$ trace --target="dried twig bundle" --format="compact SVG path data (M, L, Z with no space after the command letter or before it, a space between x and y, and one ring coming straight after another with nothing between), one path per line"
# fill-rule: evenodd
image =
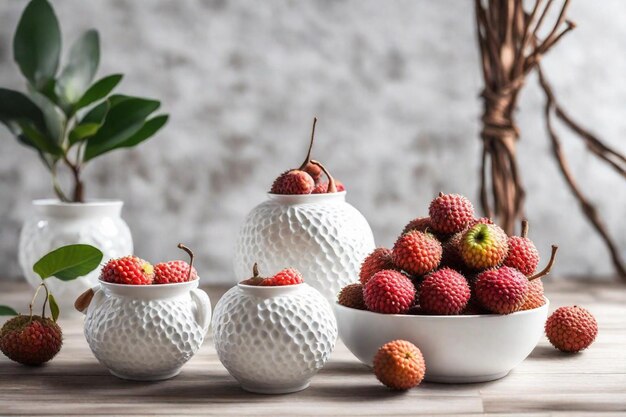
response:
M546 18L555 4L555 0L533 0L531 9L525 11L523 0L475 0L478 42L480 50L485 87L482 93L484 104L481 136L483 143L481 174L481 202L483 209L488 216L496 218L508 234L512 234L514 226L523 215L524 193L516 158L516 144L520 134L513 118L518 96L529 73L534 70L538 73L541 86L546 94L546 105L545 112L547 128L553 147L554 155L571 190L579 201L583 211L607 245L616 269L621 276L626 278L626 271L617 248L595 208L584 195L574 179L560 145L560 141L553 127L552 117L556 117L586 143L588 149L626 178L626 157L608 146L595 136L576 123L563 109L557 101L553 91L540 68L540 60L563 36L576 26L566 18L569 0L565 0L560 4L557 17L546 30ZM540 38L540 33L548 33Z

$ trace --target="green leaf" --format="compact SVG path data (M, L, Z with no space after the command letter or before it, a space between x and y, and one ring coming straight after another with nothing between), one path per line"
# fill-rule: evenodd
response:
M19 314L15 311L15 310L10 307L2 305L0 305L0 316L15 316Z
M61 247L45 255L33 265L33 271L43 279L53 276L64 281L68 281L86 275L98 267L102 259L103 255L100 250L90 245L84 244L75 244Z
M140 130L144 126L145 120L150 114L157 110L160 105L158 101L132 97L123 99L112 106L108 113L102 126L95 135L88 139L84 155L84 160L87 161L95 157L124 145L122 144L128 140Z
M43 112L41 110L35 103L25 95L20 92L3 88L0 88L0 119L8 126L9 121L15 122L23 120L29 120L42 130L46 129L46 125Z
M87 30L76 42L71 48L69 54L68 62L61 73L57 81L57 95L64 98L69 103L75 103L79 101L83 95L88 89L98 68L100 56L100 48L98 31L93 30Z
M24 76L38 89L43 89L50 80L54 78L58 68L61 45L61 35L57 18L50 4L45 0L32 0L25 9L18 24L14 38L13 45L14 58Z
M80 124L93 123L102 124L104 121L109 110L110 106L109 101L105 101L95 106L81 119Z
M48 300L50 305L50 309L53 320L56 322L59 316L60 310L58 305L52 293L51 295L51 292L48 296Z
M169 116L167 115L160 115L146 121L139 131L126 140L115 148L128 147L133 147L137 145L151 137L159 130L165 125L168 120Z
M112 107L117 105L124 101L136 98L131 96L119 94L114 94L116 95L111 95L108 99Z
M53 103L49 98L33 89L30 91L30 95L35 104L41 109L44 116L47 136L54 140L56 144L61 144L63 140L63 127L66 122L66 117L62 110Z
M71 145L72 145L80 141L92 136L97 132L101 125L102 124L96 123L84 123L86 124L81 124L77 126L70 132L69 137L69 141Z
M124 76L121 74L113 74L99 80L90 87L87 90L76 104L75 106L75 110L83 108L107 96L117 85Z
M18 124L22 132L21 136L26 137L31 145L43 153L46 153L58 156L62 155L62 149L57 145L55 141L39 131L30 121L20 121Z

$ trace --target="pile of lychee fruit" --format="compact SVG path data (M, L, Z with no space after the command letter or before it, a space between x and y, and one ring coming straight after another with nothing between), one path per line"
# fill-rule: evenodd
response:
M178 247L186 252L190 257L190 263L180 260L176 260L158 263L154 266L148 262L136 256L132 255L110 260L103 266L100 276L100 280L111 283L129 285L142 285L178 283L192 281L199 278L196 270L193 266L193 260L194 256L190 249L180 243Z
M447 315L489 313L504 314L541 307L544 303L543 288L540 278L548 273L553 264L556 251L555 245L548 266L541 273L535 274L539 261L539 255L534 243L526 236L528 223L524 222L521 236L509 236L488 218L475 218L472 203L462 195L441 193L429 204L429 217L420 217L410 221L391 249L377 248L363 261L360 272L360 283L344 288L339 295L339 302L344 305L385 314L416 314Z
M269 193L285 195L296 195L317 194L332 193L345 191L344 185L333 177L320 161L311 159L312 150L315 136L315 129L318 118L314 118L310 142L307 154L303 163L297 168L288 170L279 175L274 181ZM326 175L326 181L322 178Z

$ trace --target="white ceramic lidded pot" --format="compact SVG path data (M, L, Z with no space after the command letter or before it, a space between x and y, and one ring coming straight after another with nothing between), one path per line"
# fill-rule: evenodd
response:
M165 284L141 285L126 285L110 283L101 281L88 306L83 312L86 316L84 326L85 337L95 357L114 375L124 379L139 380L160 380L170 378L178 374L183 366L200 348L210 323L211 313L211 305L208 295L198 288L199 278L188 282Z
M345 200L346 191L333 193L301 195L281 195L268 193L268 200L255 207L247 216L240 230L237 241L234 260L234 268L237 282L248 278L250 265L256 262L262 270L279 270L287 265L300 271L307 279L307 283L321 292L324 297L334 302L340 289L346 285L358 281L360 266L365 257L375 249L374 238L370 227L364 216Z
M328 301L307 283L281 286L255 286L239 284L228 291L216 305L213 320L213 334L215 346L220 360L233 377L248 391L266 394L279 394L299 391L308 387L310 380L324 365L333 351L338 333L336 320Z
M82 203L65 203L58 200L33 200L33 211L22 227L19 243L19 261L25 278L35 288L41 283L41 278L33 272L33 264L47 253L61 246L80 243L93 245L103 252L103 262L133 253L133 243L129 228L121 217L122 201L95 200ZM71 306L78 295L97 284L100 271L97 269L89 274L76 280L65 282L53 277L47 278L46 283L62 307ZM61 311L70 312L74 308L62 308Z

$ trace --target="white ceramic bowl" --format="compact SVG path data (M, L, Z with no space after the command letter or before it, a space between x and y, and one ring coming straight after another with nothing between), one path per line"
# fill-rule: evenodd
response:
M490 381L504 377L530 354L543 334L549 306L549 302L546 298L546 303L540 308L503 315L490 314L449 316L421 316L382 314L344 307L336 303L334 307L341 339L351 352L363 363L370 366L378 349L387 342L398 339L410 341L420 349L425 359L426 367L425 379L432 382L455 383L466 383Z

